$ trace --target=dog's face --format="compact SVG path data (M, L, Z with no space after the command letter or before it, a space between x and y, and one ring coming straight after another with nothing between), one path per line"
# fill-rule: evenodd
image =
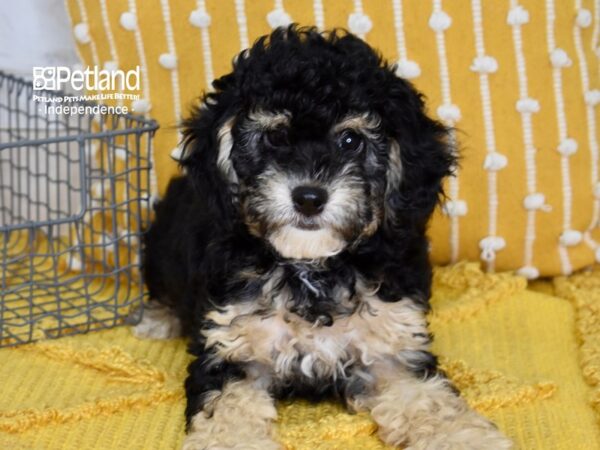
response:
M212 182L211 192L224 197L222 206L245 224L250 233L266 241L282 258L308 260L330 257L367 241L383 226L393 227L407 221L426 222L440 193L442 177L448 173L453 158L443 142L445 129L425 115L420 97L408 83L398 78L368 45L351 35L331 34L325 37L313 30L279 29L270 36L262 39L237 59L233 72L215 82L215 92L206 96L204 104L186 124L187 143L192 147L184 161L200 184Z
M348 112L342 116L328 111L330 116L318 121L309 115L304 117L292 113L293 105L287 108L254 110L239 116L235 124L229 123L223 126L219 161L220 168L238 188L240 212L251 233L267 240L282 257L292 259L316 259L334 255L360 240L372 235L377 229L383 216L385 184L399 183L402 170L398 153L398 145L382 133L379 118L373 111ZM326 110L328 105L318 105Z

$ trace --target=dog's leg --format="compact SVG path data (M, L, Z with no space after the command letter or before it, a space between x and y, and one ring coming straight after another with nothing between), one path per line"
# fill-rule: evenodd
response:
M282 447L272 439L272 423L277 417L274 401L266 390L257 381L248 379L228 381L221 391L213 391L205 395L204 409L191 417L188 433L183 444L183 450L202 450L233 449L256 450L276 450Z
M388 444L396 446L405 445L407 450L499 450L512 448L512 444L492 423L471 409L452 387L447 379L441 373L428 378L416 376L409 371L397 368L393 369L389 368L374 372L378 379L375 391L364 403L370 407L372 416L378 425L380 437Z
M170 308L155 301L150 301L144 308L142 319L134 328L134 335L140 338L157 339L164 339L175 338L181 336L181 325L179 320Z

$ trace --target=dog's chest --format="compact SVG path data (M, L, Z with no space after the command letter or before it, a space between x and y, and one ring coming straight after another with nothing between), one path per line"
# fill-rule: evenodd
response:
M203 331L206 341L206 347L212 349L221 359L243 363L258 363L268 368L274 377L287 379L299 371L309 378L344 376L346 368L352 365L368 366L381 359L400 356L405 352L426 349L428 343L424 313L408 297L393 303L383 302L374 295L357 290L359 306L352 314L335 318L331 326L317 326L290 312L286 306L286 293L282 292L271 298L269 308L260 307L261 301L233 304L220 311L213 311L206 316L215 326Z

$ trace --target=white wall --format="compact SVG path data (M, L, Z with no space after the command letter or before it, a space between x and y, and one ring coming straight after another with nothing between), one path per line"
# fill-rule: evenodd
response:
M0 70L31 79L33 66L72 66L79 62L71 32L71 28L63 0L0 0ZM13 146L0 151L0 211L4 208L4 213L0 215L0 226L20 224L26 218L33 220L41 220L58 218L48 214L45 207L38 213L29 201L40 201L55 209L65 204L69 193L57 183L48 182L48 177L79 180L78 166L65 163L66 154L73 156L73 151L67 143L51 147L53 151L58 153L50 154L42 147L25 147ZM15 140L8 137L8 112L0 107L0 145ZM9 102L5 89L0 89L0 105L6 106L8 102L14 110L14 98ZM23 110L30 99L23 95L19 95L19 106ZM15 198L20 204L20 211L15 212ZM26 196L28 200L23 197L16 197L15 192ZM35 110L36 105L32 104L31 111ZM78 198L72 198L76 205ZM34 120L30 126L36 126Z
M61 65L71 66L78 62L75 46L71 33L71 28L65 7L65 0L0 0L0 70L30 78L32 66Z

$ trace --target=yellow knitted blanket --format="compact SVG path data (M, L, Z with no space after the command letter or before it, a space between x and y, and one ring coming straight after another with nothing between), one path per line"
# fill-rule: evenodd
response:
M436 270L430 322L435 336L434 350L442 356L443 366L470 404L490 418L523 449L557 450L600 449L598 418L600 404L600 270L527 287L524 279L507 274L483 274L476 264L460 264L456 266ZM146 341L135 338L128 326L112 330L0 350L0 449L18 450L57 449L179 449L183 435L184 395L182 385L188 360L184 340ZM288 450L345 449L385 449L376 436L376 427L366 414L350 415L334 404L313 405L298 401L279 405L278 438Z

